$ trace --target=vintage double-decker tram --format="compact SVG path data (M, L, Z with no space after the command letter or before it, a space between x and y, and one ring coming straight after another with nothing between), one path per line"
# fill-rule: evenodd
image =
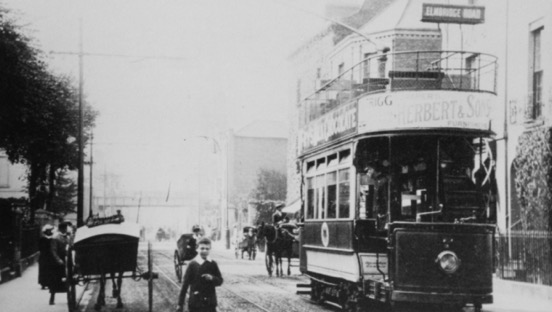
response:
M313 300L337 303L347 310L359 309L370 303L381 302L396 308L420 303L458 308L471 304L478 312L483 304L492 302L493 244L496 204L492 122L494 112L496 68L496 57L482 53L459 51L417 51L394 53L381 53L365 59L326 84L302 103L302 125L299 136L304 221L301 238L301 271L311 279L310 293Z

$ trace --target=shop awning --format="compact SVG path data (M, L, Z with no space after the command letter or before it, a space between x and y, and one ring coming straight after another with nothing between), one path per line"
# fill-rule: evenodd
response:
M293 214L297 212L301 209L301 200L297 199L297 200L288 205L282 209L282 212L288 214Z

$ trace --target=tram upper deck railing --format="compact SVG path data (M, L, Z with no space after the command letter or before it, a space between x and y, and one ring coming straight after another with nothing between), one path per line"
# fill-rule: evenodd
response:
M304 121L308 122L315 119L336 107L349 102L354 99L369 94L385 92L441 90L487 92L496 93L497 58L491 55L477 52L459 51L410 51L406 52L388 53L373 55L361 61L331 80L321 80L321 87L314 93L306 98L304 104Z

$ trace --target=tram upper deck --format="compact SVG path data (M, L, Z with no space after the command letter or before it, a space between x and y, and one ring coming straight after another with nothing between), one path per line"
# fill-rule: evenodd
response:
M299 142L300 152L302 156L338 140L361 134L414 130L453 129L492 133L492 121L495 117L497 59L491 55L477 52L457 51L414 51L408 52L385 53L372 55L330 80L322 80L322 86L300 104L299 126L300 130Z

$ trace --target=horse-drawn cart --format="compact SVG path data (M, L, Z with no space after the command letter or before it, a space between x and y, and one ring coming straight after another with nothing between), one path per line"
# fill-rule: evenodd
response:
M116 224L111 223L92 226L85 226L78 228L72 246L69 246L66 258L66 281L69 312L77 311L76 290L76 285L96 281L100 281L100 292L95 307L98 311L105 303L105 283L107 275L110 274L113 281L113 294L117 299L117 308L123 307L120 296L120 289L122 282L122 278L132 278L136 280L144 279L148 281L149 311L152 311L153 287L153 279L158 278L157 273L152 272L152 263L151 244L148 244L147 257L147 272L143 272L138 266L138 251L140 232L137 224L123 222Z
M174 253L174 260L175 272L179 283L182 281L182 265L184 265L186 261L192 260L197 254L196 247L196 242L193 234L189 233L185 234L182 234L177 243L177 248Z
M256 256L257 228L250 226L244 226L242 231L243 235L236 243L235 252L236 259L241 255L242 260L244 252L248 252L249 260L255 260Z

